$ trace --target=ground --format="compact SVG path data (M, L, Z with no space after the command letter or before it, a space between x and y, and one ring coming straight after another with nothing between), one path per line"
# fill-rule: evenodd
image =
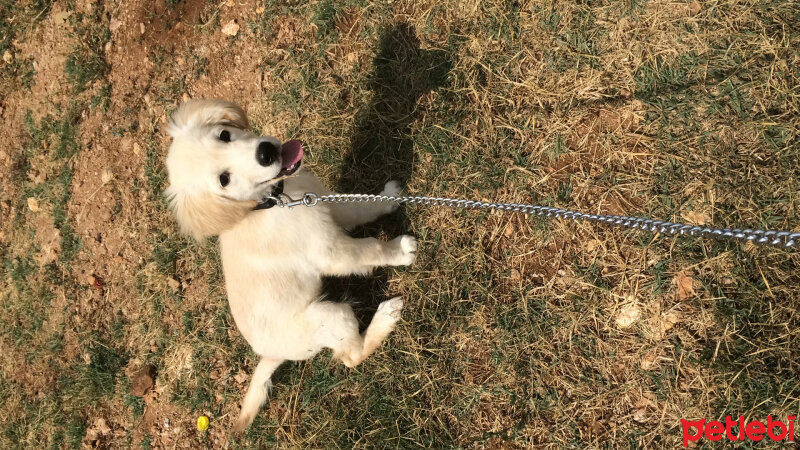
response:
M389 238L408 231L420 238L419 259L409 268L381 270L371 277L327 280L326 291L331 298L353 301L365 321L380 301L399 294L407 301L403 319L384 346L356 370L346 369L326 352L311 361L286 364L276 373L270 401L243 437L228 433L256 360L230 319L214 240L200 244L180 235L164 201L167 116L186 98L220 97L241 103L257 132L304 141L307 167L344 192L378 192L388 179L397 179L413 194L534 203L595 213L628 214L697 224L800 230L800 8L794 0L502 2L322 0L279 2L172 0L90 1L0 0L0 193L0 357L1 447L196 448L200 447L385 448L674 447L681 444L680 419L785 416L800 412L800 252L711 240L680 239L589 224L494 213L409 206L356 234ZM211 418L207 432L195 428L200 414Z

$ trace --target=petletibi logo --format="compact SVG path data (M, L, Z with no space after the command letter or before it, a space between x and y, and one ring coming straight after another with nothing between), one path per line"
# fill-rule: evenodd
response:
M786 423L774 419L769 415L766 424L760 421L752 421L745 423L744 416L739 416L738 420L733 420L731 416L727 416L724 424L718 421L707 421L703 419L692 421L681 419L682 431L682 443L685 448L689 442L696 442L703 438L716 442L725 439L732 441L752 441L757 442L766 438L776 442L780 441L795 442L794 415L788 416Z

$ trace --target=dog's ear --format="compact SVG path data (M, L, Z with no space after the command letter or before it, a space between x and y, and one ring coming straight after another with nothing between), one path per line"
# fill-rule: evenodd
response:
M207 237L214 236L232 227L250 213L258 202L251 200L242 201L225 198L208 192L189 193L182 191L176 191L169 187L166 192L170 207L175 214L182 233L190 235L199 241Z
M212 99L193 99L182 104L175 113L171 116L167 130L171 136L176 137L185 131L194 129L198 127L222 124L244 129L250 126L245 112L236 104L228 101Z

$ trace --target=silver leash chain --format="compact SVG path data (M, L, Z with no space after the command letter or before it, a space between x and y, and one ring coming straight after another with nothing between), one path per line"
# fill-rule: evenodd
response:
M394 202L402 204L411 204L469 209L484 209L517 212L532 215L611 224L618 227L670 235L689 236L700 236L752 242L758 244L795 249L800 236L800 232L751 229L712 228L636 217L609 215L588 214L551 207L526 204L508 203L493 203L451 198L416 196L399 196L364 194L343 194L319 195L308 192L299 200L295 200L283 194L271 197L280 207L292 207L302 205L310 207L320 202L334 203L381 202Z

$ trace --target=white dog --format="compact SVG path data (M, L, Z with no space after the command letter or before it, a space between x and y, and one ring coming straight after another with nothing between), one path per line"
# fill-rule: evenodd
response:
M233 103L217 100L192 100L182 105L171 118L168 131L173 138L166 162L170 185L165 192L182 231L199 239L218 234L227 293L231 311L238 328L260 358L234 428L238 432L250 425L268 394L271 374L286 360L307 360L327 347L348 367L356 366L379 347L394 327L404 303L399 297L382 302L365 332L359 335L358 324L350 305L325 301L321 293L322 276L329 275L367 274L377 266L410 264L414 261L417 245L415 238L405 235L386 243L373 238L353 239L344 230L372 221L397 207L390 203L348 204L319 204L313 207L281 208L258 202L280 190L296 200L308 191L322 195L331 193L312 174L300 170L303 149L298 141L279 142L276 138L253 135L248 130L248 121L243 110ZM400 194L398 182L388 182L383 193L389 195Z

